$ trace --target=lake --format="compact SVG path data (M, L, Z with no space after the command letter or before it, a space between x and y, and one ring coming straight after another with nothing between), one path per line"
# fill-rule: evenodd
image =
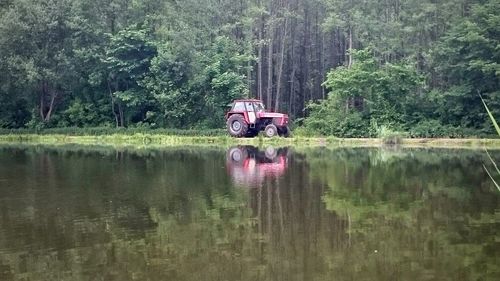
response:
M0 280L354 280L500 280L500 194L483 169L484 163L492 172L494 168L484 150L397 148L257 148L248 146L203 148L123 149L71 146L53 147L0 145ZM491 157L500 163L500 151L490 151Z

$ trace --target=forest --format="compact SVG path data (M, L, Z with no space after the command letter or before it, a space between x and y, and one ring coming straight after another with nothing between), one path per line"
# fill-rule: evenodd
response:
M495 133L482 102L481 96L496 118L500 118L500 0L118 0L0 0L0 129L28 128L35 129L72 127L206 129L224 128L224 114L234 98L248 97L262 99L267 108L289 114L297 133L346 137L375 137L386 131L400 132L410 137L487 137Z

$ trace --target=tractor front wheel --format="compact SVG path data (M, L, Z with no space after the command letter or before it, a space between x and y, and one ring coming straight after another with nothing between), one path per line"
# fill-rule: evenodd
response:
M248 125L245 121L243 116L239 114L235 114L235 115L230 116L227 121L227 129L230 135L234 137L243 137L247 134L248 130Z
M276 126L273 124L269 124L271 125L267 125L264 132L267 137L271 138L277 135L278 134L278 130Z

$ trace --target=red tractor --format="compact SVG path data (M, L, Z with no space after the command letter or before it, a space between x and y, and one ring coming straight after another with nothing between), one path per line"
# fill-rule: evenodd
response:
M288 115L280 113L266 112L262 101L254 99L245 99L241 100L235 100L232 105L231 110L226 115L226 119L227 129L230 135L234 137L254 137L261 131L263 131L267 137L273 137L278 135L284 137L288 137L290 133L288 125Z

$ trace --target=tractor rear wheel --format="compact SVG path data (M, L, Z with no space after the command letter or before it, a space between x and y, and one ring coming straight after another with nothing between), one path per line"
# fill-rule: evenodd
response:
M241 114L234 114L229 117L227 121L227 129L230 135L234 137L243 137L247 134L248 130L248 125Z
M276 126L273 124L269 124L271 125L267 125L264 132L267 137L271 138L277 135L278 134L278 130Z

